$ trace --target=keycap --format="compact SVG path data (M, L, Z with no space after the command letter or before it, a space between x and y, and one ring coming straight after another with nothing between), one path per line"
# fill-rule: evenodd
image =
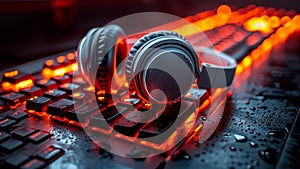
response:
M24 142L16 139L10 138L12 139L7 140L0 144L0 148L5 151L5 152L10 153L16 150L24 145Z
M46 162L50 162L53 161L59 157L64 154L64 150L62 150L62 149L51 146L51 147L48 148L37 155L37 158L42 160Z
M119 132L125 135L130 136L134 136L134 135L144 124L141 119L143 119L142 115L138 115L136 114L141 112L132 111L134 112L130 112L127 116L126 114L126 118L123 118L119 120L115 123L114 124L114 129Z
M79 120L82 121L86 121L87 119L92 113L101 110L99 111L103 111L105 107L103 105L95 103L85 103L69 111L68 112L66 115L67 118L71 120L79 122Z
M5 101L0 100L0 113L5 111L9 109L9 104Z
M37 132L33 134L28 137L28 140L33 143L36 144L40 143L48 138L52 137L51 136L51 134L40 131Z
M77 103L82 103L87 101L87 99L88 101L90 97L84 93L80 92L75 92L77 93L74 93L68 96L67 99L75 101Z
M5 133L7 132L0 131L0 142L2 142L8 139L9 138L9 134Z
M16 124L16 121L11 119L6 118L0 121L0 129L6 129L15 124Z
M61 85L60 84L59 89L64 91L68 93L68 94L72 94L72 92L78 92L80 88L81 87L77 84L71 83L66 83Z
M90 85L80 77L77 78L73 79L73 81L72 82L77 84L81 86L82 87L87 87Z
M5 94L0 96L0 100L8 102L11 105L15 105L19 103L21 103L25 101L26 101L26 96L23 94L12 92L11 93Z
M59 76L51 78L51 80L57 81L56 82L60 85L66 83L71 82L71 77L67 75L63 75L65 76Z
M35 96L39 96L43 94L43 92L41 88L36 86L32 86L32 87L21 89L20 92L21 93L25 95L26 95L27 98L30 98Z
M195 112L195 110L194 103L186 101L182 101L181 104L175 104L167 106L159 117L153 121L149 123L140 130L139 133L138 137L144 138L147 137L151 137L156 136L160 134L170 128L169 133L170 134L174 132L177 128L181 126L183 121L187 119L191 114ZM169 136L170 135L166 134L162 136L162 139L156 139L157 143L163 142L163 141L169 137ZM174 116L176 111L178 112L177 116L178 117ZM176 119L176 123L174 123L175 121Z
M57 101L63 98L66 98L68 95L65 91L54 89L47 91L44 93L44 96L55 100L56 101Z
M19 121L24 119L28 117L28 114L25 112L20 110L16 110L18 111L14 111L11 115L10 113L7 117L14 120Z
M47 110L47 106L55 101L51 99L43 96L36 96L33 98L31 98L27 100L26 109L31 110L33 110L39 112L43 112Z
M17 130L12 132L12 135L16 137L17 138L23 139L35 133L37 131L29 128L21 128L23 129L19 129Z
M42 161L37 159L32 159L32 160L28 162L21 166L21 169L38 169L42 168L46 165L45 162Z
M26 74L18 70L11 70L13 71L5 72L3 75L2 81L5 82L9 82L13 84L15 84L25 80L32 79L32 75L28 74Z
M74 106L75 102L67 99L62 99L54 103L48 105L47 111L45 111L49 114L62 117L66 115L66 111L67 112L72 109L74 108Z
M118 110L113 106L111 106L111 107L101 112L102 115L98 114L91 117L89 125L92 126L101 128L107 130L109 129L108 123L111 124L120 117L121 117L121 114L125 114L125 113L127 110L127 108L125 107L118 106Z
M37 80L36 85L46 91L53 89L57 89L58 88L58 84L53 80L49 80L43 79L38 81Z
M27 155L23 153L18 153L18 154L8 157L10 158L5 159L5 163L9 166L15 168L19 167L20 166L26 162L30 160L30 157Z

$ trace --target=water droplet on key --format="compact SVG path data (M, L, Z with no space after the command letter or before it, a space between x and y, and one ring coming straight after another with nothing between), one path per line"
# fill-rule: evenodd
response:
M177 161L181 159L186 160L190 160L191 158L191 156L184 150L179 150L177 153L173 154L171 159L175 161Z
M236 151L236 148L232 146L231 146L228 148L232 151Z
M224 133L223 135L226 137L230 136L230 133Z
M285 138L285 132L281 131L272 131L268 133L267 136L271 136L277 138L277 139L281 139Z
M234 134L234 137L237 142L247 142L248 138L247 140L247 137L239 134Z
M275 149L269 147L264 150L260 150L258 153L259 157L265 161L269 163L274 163L276 161L276 157L277 153Z
M258 144L256 143L251 141L250 143L249 141L250 146L253 148L257 148L258 146Z

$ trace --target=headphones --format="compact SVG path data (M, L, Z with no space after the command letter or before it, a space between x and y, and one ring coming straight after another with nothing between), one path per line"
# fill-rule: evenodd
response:
M151 33L144 36L136 41L128 53L128 46L126 43L126 36L123 30L119 26L113 25L91 29L80 42L78 48L78 57L79 71L87 81L97 89L110 93L111 87L112 79L117 70L117 66L126 58L126 64L124 64L123 73L117 75L121 77L125 75L131 89L143 100L149 101L149 99L158 102L166 101L171 102L175 101L187 93L192 84L196 82L199 88L203 88L207 89L214 88L220 88L229 86L233 81L236 65L236 61L225 53L217 52L212 49L208 48L193 47L187 40L177 33L169 31L160 31ZM210 55L218 57L218 63L213 59L205 63L199 59L198 55ZM159 92L154 89L159 89L164 92L164 96Z

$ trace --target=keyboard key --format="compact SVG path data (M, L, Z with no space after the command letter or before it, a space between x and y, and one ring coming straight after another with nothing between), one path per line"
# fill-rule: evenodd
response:
M24 139L29 136L35 133L37 131L32 129L26 128L22 128L24 129L19 129L15 131L12 132L12 135L18 138L23 139Z
M71 120L79 122L79 120L82 121L86 121L87 119L92 113L101 110L99 111L103 111L104 107L103 105L93 104L89 103L85 103L69 111L66 115L67 118Z
M38 169L42 168L46 165L45 162L42 161L37 159L32 159L32 160L24 164L21 168L22 169Z
M78 92L80 88L81 87L77 84L71 83L66 83L61 85L60 84L59 89L64 91L68 93L68 94L72 94L74 92Z
M42 88L42 89L46 91L54 89L57 89L58 88L58 84L53 80L49 80L43 79L36 82L36 84L37 86Z
M39 112L43 112L47 110L47 106L55 101L49 98L41 96L36 96L33 98L31 98L27 100L26 109L31 110L33 110Z
M19 103L21 103L25 101L26 101L26 96L23 94L13 92L0 96L0 99L7 102L11 105L15 105Z
M51 89L53 90L50 90L44 93L44 96L55 100L56 101L57 101L63 98L65 98L69 95L64 91L55 89Z
M73 83L75 83L81 86L82 87L87 87L90 85L80 77L73 79Z
M52 135L51 134L39 131L33 134L28 137L28 140L33 143L36 144L40 143L48 138L50 138Z
M62 84L71 82L71 80L70 76L66 75L62 76L60 76L51 78L51 80L52 80L56 81L60 86Z
M47 112L49 114L62 117L66 115L66 111L67 112L72 109L74 108L74 106L75 102L67 99L62 99L58 101L49 105L48 106L46 113Z
M101 114L97 114L97 115L91 117L89 126L92 126L101 128L107 130L109 129L109 125L108 127L107 123L111 124L120 117L122 113L124 115L127 110L127 108L125 107L118 106L118 110L113 106L111 106L111 107L101 112Z
M30 98L35 96L39 96L43 94L43 92L41 88L36 86L31 86L33 87L21 89L20 92L21 93L25 95L26 95L27 98Z
M53 161L59 157L63 154L64 154L64 150L62 150L62 149L51 146L52 147L50 147L47 149L43 151L39 154L38 153L37 158L42 160L46 162L50 162Z
M8 118L18 121L22 120L28 117L28 114L27 113L23 111L17 110L18 111L14 111L12 114L8 115Z
M135 112L132 112L127 115L126 114L126 118L123 118L115 123L114 124L114 129L123 134L129 136L134 136L134 134L145 124L143 123L139 123L139 121L143 119L143 117L139 115L137 117L136 113L141 113L139 112L133 111ZM131 120L134 118L136 120Z
M67 98L76 102L77 103L82 103L88 100L89 98L89 96L84 93L80 92L75 92L77 93L74 93L68 96Z
M2 142L8 139L9 138L9 134L5 133L7 132L0 131L0 142Z
M0 113L5 111L9 109L9 104L5 101L0 100Z
M6 129L11 126L17 123L15 122L17 121L10 119L6 118L0 121L0 129Z
M14 84L30 79L32 79L32 75L26 74L22 72L21 72L18 70L12 70L14 71L5 72L3 75L2 81L5 82L9 82L13 84Z
M5 151L5 152L10 153L16 150L24 145L24 142L16 139L11 138L11 139L8 140L0 144L0 148Z
M30 157L28 155L21 153L19 153L17 154L6 159L5 158L5 163L11 167L16 168L28 161L30 160Z

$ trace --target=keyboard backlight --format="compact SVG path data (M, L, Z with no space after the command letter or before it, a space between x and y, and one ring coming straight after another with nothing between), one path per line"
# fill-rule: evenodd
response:
M4 76L7 77L13 77L18 75L19 74L18 70L13 70L15 71L12 71L4 73Z
M11 82L3 82L2 84L2 88L5 90L11 90L15 92L17 92L21 89L30 87L34 85L32 79L29 79L25 80L15 84L9 83Z

